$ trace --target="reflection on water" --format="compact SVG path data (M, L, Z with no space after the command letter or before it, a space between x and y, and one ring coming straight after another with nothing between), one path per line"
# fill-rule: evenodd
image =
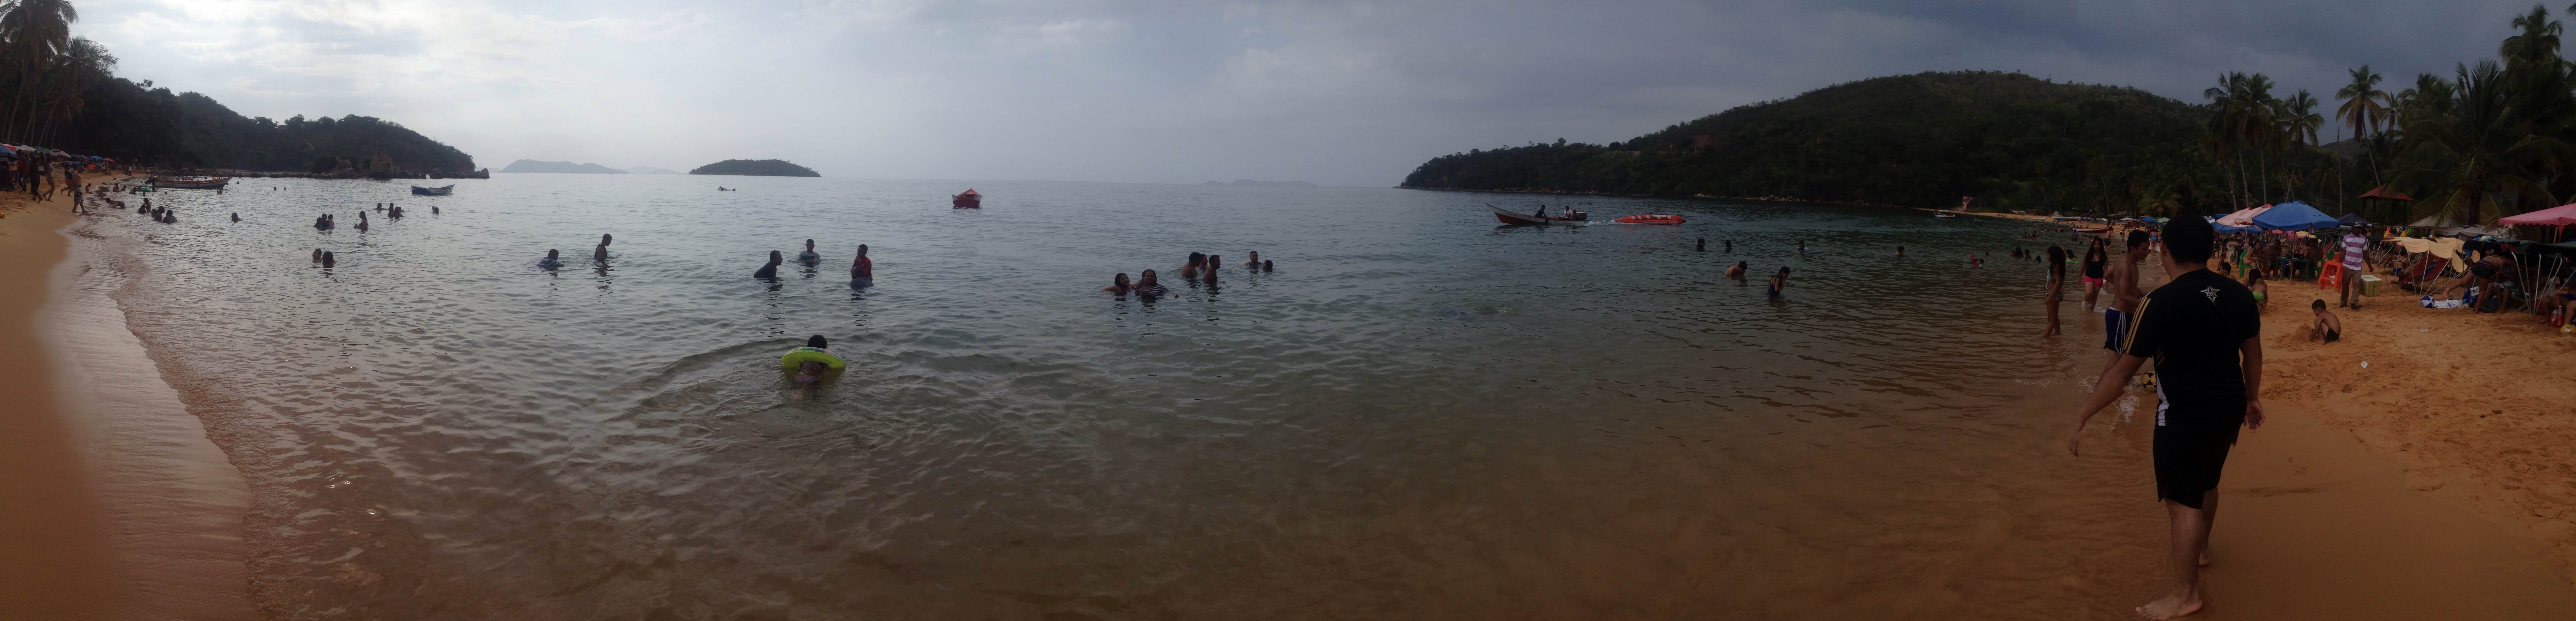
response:
M459 182L454 196L404 198L425 217L379 221L369 233L316 231L297 219L386 200L401 184L280 179L275 193L158 193L155 200L190 213L241 212L245 222L104 220L153 270L123 304L260 497L250 524L259 598L281 618L1373 617L1674 616L1824 617L1961 608L1966 560L2014 544L2016 498L2137 492L2066 484L2068 465L2035 456L2063 421L2036 418L2028 394L2066 380L2029 371L2092 358L2077 320L2061 346L2036 341L2040 266L1888 258L1899 243L1933 257L2005 250L2016 242L2010 223L1881 209L1592 198L1594 214L1684 213L1688 226L1495 227L1481 203L1523 197L1382 190L982 182L987 208L950 210L957 183L745 178L739 193L687 176L504 175ZM878 282L853 288L835 265L764 282L747 274L808 237L829 257L869 243ZM1215 285L1191 280L1159 298L1100 293L1114 272L1176 271L1192 250L1232 257ZM776 357L814 333L851 365L814 390L785 379ZM618 254L585 270L537 270L545 249L587 245L613 232ZM1760 281L1785 264L1796 276L1782 299L1765 299ZM335 270L306 264L314 246L338 253ZM1239 266L1247 250L1278 263L1266 274ZM1720 276L1735 261L1751 262L1745 281Z

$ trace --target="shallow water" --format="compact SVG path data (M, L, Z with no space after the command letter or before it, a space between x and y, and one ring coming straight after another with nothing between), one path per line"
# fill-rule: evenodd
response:
M149 195L181 216L174 226L126 215L98 221L150 269L123 301L132 324L251 484L254 594L278 618L1019 618L1745 615L1794 618L1954 610L1986 587L1957 584L1997 548L2034 497L2142 494L2143 485L2108 489L2102 463L2044 461L2067 421L2032 395L2074 392L2048 370L2095 359L2098 331L2070 301L2064 342L2038 341L2040 265L2006 258L2018 224L1891 209L1368 189L732 178L655 175L504 175L458 182L453 197L405 197L402 183L241 179L226 193L174 190ZM1150 301L1098 293L1114 272L1176 272L1192 250L1223 255L1221 282ZM1678 212L1685 226L1498 227L1482 202L1519 209L1586 201L1595 217ZM779 372L778 354L823 334L851 366L818 390L799 389ZM772 249L792 254L810 237L826 259L767 283L749 277ZM851 288L846 264L857 244L870 244L875 286ZM411 214L354 231L358 211L389 199ZM988 195L983 210L950 210L945 196L971 185ZM1786 296L1766 300L1760 279L1784 265L1794 270ZM605 265L587 259L600 232L617 235ZM1750 287L1719 276L1734 261L1751 263ZM1241 268L1247 250L1278 264L1267 274ZM2034 598L2071 588L2027 575ZM546 249L562 249L567 268L537 268ZM313 248L335 251L337 268L310 263ZM338 213L339 230L309 227L323 211ZM1966 268L1968 251L1994 252L1985 268Z

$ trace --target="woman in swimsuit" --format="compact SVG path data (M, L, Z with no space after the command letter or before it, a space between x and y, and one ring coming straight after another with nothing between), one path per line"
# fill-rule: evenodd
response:
M2246 285L2256 302L2259 308L2268 308L2268 286L2264 271L2260 269L2248 269Z
M1112 293L1116 296L1123 297L1134 291L1134 288L1127 273L1117 273L1111 286L1103 288L1102 291Z
M2105 284L2104 269L2108 259L2104 241L2097 238L2091 242L2083 258L2081 276L2085 286L2085 312L2090 312L2095 308L2098 293Z
M1769 281L1767 292L1768 296L1776 298L1780 296L1786 285L1790 269L1784 265Z

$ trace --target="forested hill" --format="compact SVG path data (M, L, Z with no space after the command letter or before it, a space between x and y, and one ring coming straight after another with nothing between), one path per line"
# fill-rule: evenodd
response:
M338 158L363 163L381 151L401 169L426 172L432 169L459 172L476 169L471 156L391 121L355 115L306 119L300 115L280 122L264 118L246 118L211 98L192 92L178 93L121 78L103 78L90 83L81 96L84 104L62 129L47 137L27 137L26 141L86 154L95 154L152 165L280 171L306 171L317 158Z
M1971 71L1882 77L1831 86L1786 99L1750 104L1610 145L1553 142L1436 157L1410 173L1401 187L1430 189L1531 190L1597 193L1779 198L1953 208L1961 196L1977 196L1979 208L2165 212L2226 203L2224 173L2198 145L2202 108L2131 88L2050 82L2018 73Z

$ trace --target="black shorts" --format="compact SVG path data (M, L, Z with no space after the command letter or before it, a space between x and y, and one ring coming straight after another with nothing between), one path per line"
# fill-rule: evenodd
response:
M2221 423L2208 426L2183 426L2161 425L2154 428L2152 451L2159 498L2172 501L2196 509L2200 508L2205 494L2217 486L2229 451L2237 440L2239 426Z

